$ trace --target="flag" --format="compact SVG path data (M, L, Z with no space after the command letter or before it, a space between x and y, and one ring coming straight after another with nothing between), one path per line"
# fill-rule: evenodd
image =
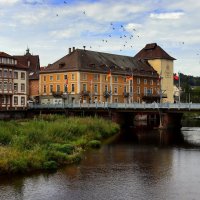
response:
M111 76L111 70L110 70L107 75L106 77L106 81L108 81L108 78L112 77Z
M179 79L178 75L175 73L174 76L174 80L178 81Z
M158 80L161 81L161 79L164 78L160 75L159 74Z
M91 78L89 82L90 84L91 87L93 81L92 80Z
M133 77L131 75L126 77L126 81L131 80L133 80Z
M65 81L66 86L68 86L68 79L66 79L66 83Z

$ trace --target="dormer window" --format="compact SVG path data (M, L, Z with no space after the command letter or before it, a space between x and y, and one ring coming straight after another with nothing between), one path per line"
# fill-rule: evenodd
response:
M30 61L28 59L28 67L30 67Z

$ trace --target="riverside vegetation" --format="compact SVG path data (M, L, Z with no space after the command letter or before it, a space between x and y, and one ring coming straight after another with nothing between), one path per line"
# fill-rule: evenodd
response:
M26 121L10 121L8 122L0 121L0 174L11 173L23 173L37 170L50 169L55 169L62 165L78 162L81 160L81 156L84 150L88 148L96 148L100 147L102 139L107 138L115 134L119 131L119 126L111 121L107 121L101 118L93 117L87 117L83 118L77 117L73 117L67 118L63 116L51 115L47 116L41 116L41 117Z

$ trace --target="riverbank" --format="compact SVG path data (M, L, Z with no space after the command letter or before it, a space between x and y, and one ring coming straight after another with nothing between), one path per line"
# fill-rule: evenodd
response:
M0 174L15 173L24 173L39 170L56 169L60 166L81 161L81 156L84 150L88 148L100 146L102 140L119 132L119 126L111 121L107 121L101 118L97 118L85 117L86 118L73 117L67 118L63 116L50 115L40 117L33 120L23 121L12 121L6 122L0 121Z
M199 127L200 121L200 112L192 112L190 113L184 113L183 117L182 118L182 126L185 127Z

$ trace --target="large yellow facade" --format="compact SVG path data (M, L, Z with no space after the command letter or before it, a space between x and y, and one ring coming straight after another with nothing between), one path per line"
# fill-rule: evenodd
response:
M142 102L142 96L144 96L146 91L151 91L152 95L156 95L159 87L157 79L149 77L135 77L132 79L128 80L126 75L116 75L112 74L109 78L108 74L85 72L76 71L72 72L48 72L40 74L40 90L41 103L47 104L48 103L63 103L63 98L65 103L94 103L96 102L101 103L105 102L112 103L121 103Z
M168 102L173 103L174 101L174 94L173 77L173 60L161 59L154 59L152 60L148 60L148 61L150 64L157 72L161 77L161 90L162 94L164 97L166 96L167 98L163 98L162 101L163 103Z

